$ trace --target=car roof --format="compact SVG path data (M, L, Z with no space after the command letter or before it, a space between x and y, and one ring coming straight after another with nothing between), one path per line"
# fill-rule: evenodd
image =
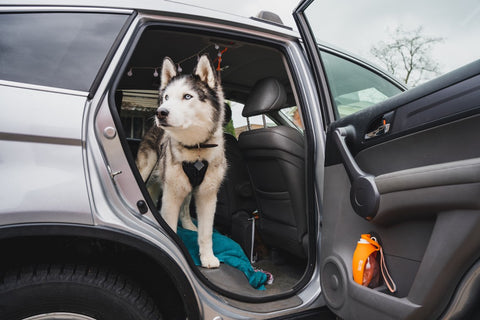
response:
M103 8L116 9L135 10L141 12L157 14L165 14L171 16L187 16L198 19L220 22L225 25L240 26L248 29L252 29L278 35L297 38L299 37L298 32L289 27L280 25L273 22L253 17L245 17L235 14L194 5L164 0L137 0L133 1L125 0L81 0L71 1L61 0L39 1L31 0L21 1L3 0L0 7L9 6L25 6L38 8L43 6L48 7L54 6L61 7L94 8Z
M75 10L86 12L107 12L130 13L134 10L148 16L163 16L168 20L183 23L190 19L195 23L220 29L226 29L225 35L208 33L202 34L194 28L185 28L191 31L176 34L169 28L156 29L155 25L150 25L143 34L138 45L128 63L128 68L134 72L132 77L123 75L117 90L158 90L158 85L159 78L152 76L155 70L159 70L163 57L168 56L177 62L184 61L181 66L184 72L190 72L194 67L193 63L194 59L182 59L190 56L194 53L205 53L212 57L217 56L217 52L211 48L212 44L217 45L229 46L229 50L224 59L222 75L222 84L227 98L240 102L246 101L250 90L257 80L267 76L275 76L289 87L289 80L279 53L272 52L270 48L264 46L246 43L238 39L226 42L226 34L231 34L236 32L249 34L255 38L259 37L276 41L298 41L298 34L291 29L271 22L265 22L257 18L251 18L177 2L161 0L143 0L135 1L113 0L77 0L73 1L59 0L36 0L16 1L4 0L0 6L0 10L17 12L32 11L50 12L55 11L69 12ZM289 88L289 101L294 104L293 94ZM175 43L175 45L165 45L165 43Z

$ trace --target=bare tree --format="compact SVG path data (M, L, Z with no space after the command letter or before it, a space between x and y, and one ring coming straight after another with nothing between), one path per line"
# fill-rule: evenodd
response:
M443 40L443 38L435 37L428 37L423 34L423 27L421 26L413 30L405 30L401 27L397 27L395 31L391 36L391 40L387 42L382 41L372 47L370 51L372 55L376 57L392 74L403 80L405 84L412 86L417 85L420 81L427 80L429 76L439 74L439 64L430 57L430 53L433 46Z

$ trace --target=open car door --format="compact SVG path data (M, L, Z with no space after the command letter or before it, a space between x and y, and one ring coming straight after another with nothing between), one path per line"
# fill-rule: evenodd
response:
M479 318L480 259L480 60L476 61L436 79L342 118L334 108L336 103L327 81L329 74L325 70L325 61L309 26L309 19L319 19L311 7L312 1L303 1L296 10L295 17L311 62L315 69L319 93L324 96L323 114L327 125L320 258L321 285L324 297L330 309L343 319L470 319ZM360 236L371 232L382 245L387 267L396 285L396 292L390 292L384 281L372 288L357 284L353 279L352 258Z

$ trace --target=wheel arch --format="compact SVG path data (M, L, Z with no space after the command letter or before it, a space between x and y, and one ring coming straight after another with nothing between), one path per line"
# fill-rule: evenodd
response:
M148 292L162 311L171 312L173 316L182 310L188 319L198 319L200 314L194 290L182 270L174 260L160 249L148 241L138 236L116 229L104 227L72 224L44 223L36 224L9 225L0 227L0 250L2 254L2 264L0 268L0 274L7 270L29 264L58 263L70 263L91 264L112 267L136 282Z

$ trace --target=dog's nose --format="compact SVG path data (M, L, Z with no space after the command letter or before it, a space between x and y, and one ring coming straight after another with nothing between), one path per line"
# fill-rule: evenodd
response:
M157 111L157 116L160 120L165 119L166 119L169 113L169 111L165 108L159 108Z

